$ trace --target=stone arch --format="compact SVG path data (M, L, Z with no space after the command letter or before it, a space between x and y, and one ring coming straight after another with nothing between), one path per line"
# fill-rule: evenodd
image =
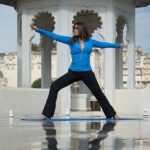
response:
M54 18L51 13L50 13L47 11L44 12L43 10L42 12L38 12L38 14L36 14L32 20L34 22L32 24L37 27L40 28L44 28L49 31L53 31L55 27L54 28L55 23Z
M116 51L115 57L116 57L115 63L116 67L116 78L115 83L116 81L116 87L117 89L124 88L125 85L123 79L123 68L124 62L122 61L126 61L123 58L124 54L127 53L127 49L124 49L124 47L122 52L122 50ZM125 37L127 41L128 31L128 25L127 18L124 16L121 15L117 17L116 24L116 43L120 43L125 42L123 38L124 38L124 33L125 35ZM125 26L126 26L127 31L124 32Z
M38 14L36 14L32 20L32 25L36 26L36 27L44 29L51 32L55 29L55 23L54 18L51 13L50 13L47 11L44 12L43 10L42 12L38 12ZM41 43L43 40L43 38L46 38L42 36L41 39Z
M126 24L128 26L127 20L125 16L118 16L117 20L116 21L116 42L119 43L123 42L123 31Z
M102 23L101 19L102 20L100 16L97 15L99 14L93 11L95 10L81 10L79 13L78 11L74 17L73 15L73 19L72 23L74 24L79 21L81 21L85 23L86 23L90 33L91 34L98 28L102 28ZM90 19L90 23L89 21Z
M42 88L49 88L50 85L52 81L52 58L51 60L52 54L52 49L54 49L55 45L55 44L52 39L49 38L45 36L41 36L40 39L41 58L41 80ZM41 28L51 32L55 29L55 21L53 15L47 11L41 11L36 14L32 20L32 25L36 26L37 28Z

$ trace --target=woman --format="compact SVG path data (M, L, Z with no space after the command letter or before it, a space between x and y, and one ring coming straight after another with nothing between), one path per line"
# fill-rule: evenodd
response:
M71 53L72 59L72 61L67 73L62 76L53 82L51 85L48 97L44 108L42 114L42 118L49 118L53 117L55 109L56 102L58 91L63 88L71 84L76 81L80 80L84 82L91 91L93 95L94 95L101 106L102 109L107 118L118 118L118 117L114 109L111 105L102 91L97 81L94 73L92 70L90 63L90 56L93 47L106 48L119 48L123 45L119 44L116 44L98 41L91 39L87 28L85 23L81 22L77 22L77 23L73 25L73 35L72 37L59 35L51 32L46 31L42 29L37 28L31 25L31 28L37 32L44 36L46 36L52 39L69 45Z

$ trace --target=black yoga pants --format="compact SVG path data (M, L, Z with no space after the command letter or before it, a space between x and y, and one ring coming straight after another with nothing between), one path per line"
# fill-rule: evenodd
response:
M114 116L115 116L116 113L114 109L111 105L106 97L102 91L97 81L94 73L92 70L88 71L84 71L80 72L76 71L68 70L68 72L59 78L52 82L49 93L46 103L42 112L43 115L49 118L53 117L55 111L56 103L56 102L58 91L67 86L71 84L76 81L80 81L79 80L83 81L86 85L91 91L92 93L96 98L100 105L106 117L106 118L110 118Z

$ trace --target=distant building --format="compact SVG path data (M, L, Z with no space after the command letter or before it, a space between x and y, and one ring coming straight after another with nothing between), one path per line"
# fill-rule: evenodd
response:
M17 52L12 52L14 53L1 53L0 56L0 71L2 75L2 78L0 75L0 86L13 87L17 87ZM31 64L32 73L32 77L31 79L32 83L36 80L40 78L41 78L41 52L32 52L31 58L32 66ZM52 61L53 62L55 62L55 64L53 63L52 62L52 66L51 65L53 72L52 70L52 75L53 81L56 77L56 61L57 54L56 56L56 51L52 50Z
M150 80L150 54L142 53L141 47L136 47L135 50L135 88L143 88L149 86ZM127 61L128 63L128 53L127 49L124 49L123 54L123 84L125 89L127 87L128 73L128 69L127 65L128 67Z
M15 52L11 53L1 53L0 56L0 86L15 87L17 87L17 54L18 53ZM150 82L150 54L148 54L142 53L141 47L136 47L135 52L135 88L144 88L149 86ZM97 79L102 89L104 89L104 50L100 49L93 49L93 51L91 55L91 63L93 70L95 73ZM32 72L32 83L36 80L40 78L41 78L41 52L32 52L32 56L31 60L32 64L31 66ZM128 53L127 49L123 49L123 87L127 89L128 73L128 63L127 65L128 59ZM51 67L52 69L52 80L55 80L57 77L57 52L55 48L54 50L53 48L51 57L52 61ZM77 81L76 83L72 84L71 89L72 89L72 93L80 93L81 91L80 85Z
M0 70L2 73L2 78L0 80L0 86L5 86L16 87L17 85L16 80L17 82L17 58L16 53L1 53L0 56Z

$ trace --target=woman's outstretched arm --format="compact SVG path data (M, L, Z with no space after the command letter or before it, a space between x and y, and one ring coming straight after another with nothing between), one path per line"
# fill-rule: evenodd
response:
M105 48L121 48L122 46L122 44L113 43L103 42L92 39L91 39L94 47Z
M68 36L64 36L56 34L52 32L47 31L43 29L37 28L31 25L31 28L37 32L52 39L66 44L70 44L71 37Z

